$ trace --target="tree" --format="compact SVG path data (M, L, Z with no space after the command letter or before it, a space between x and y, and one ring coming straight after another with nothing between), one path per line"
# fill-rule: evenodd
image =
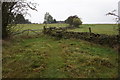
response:
M10 24L13 22L14 18L12 11L13 6L18 2L13 2L7 3L9 2L3 2L2 5L2 37L3 39L9 36L10 34L10 28L12 25L10 27L9 23Z
M44 17L44 23L49 23L47 22L48 20L49 13L47 11Z
M65 20L65 24L66 23L73 27L80 27L78 26L82 24L82 21L79 19L81 18L77 18L79 17L75 15L76 16L70 16Z
M111 15L117 17L115 18L117 23L118 23L118 52L120 52L120 13L118 15L114 12L116 12L116 10L113 10L113 11L106 14L107 15ZM119 3L120 5L120 2ZM120 7L119 6L119 8L120 8ZM118 10L119 13L120 11L119 12Z
M22 14L18 14L16 17L16 24L20 24L25 23L25 19L23 15Z
M50 15L49 14L47 21L48 19L48 23L53 23L53 17Z
M26 20L22 14L17 14L15 22L17 24L30 24L31 23L27 18Z
M54 20L52 16L47 12L46 13L44 19L44 23L49 23L47 24L51 23L54 23Z
M73 18L73 25L76 27L80 27L78 26L82 24L82 23L80 19L78 18Z
M54 18L53 23L57 23L56 18L55 20Z
M25 24L31 24L31 22L27 19L25 19Z
M19 0L16 2L3 2L2 5L2 38L4 39L12 35L12 34L14 30L12 29L15 29L16 23L16 18L18 17L15 17L19 14L25 15L28 14L27 12L29 8L33 10L36 10L36 6L37 4L29 2L25 2L24 0Z
M111 15L117 17L115 18L117 23L118 23L118 27L119 35L120 37L120 16L116 14L115 15L116 10L113 10L113 11L106 14L107 15Z

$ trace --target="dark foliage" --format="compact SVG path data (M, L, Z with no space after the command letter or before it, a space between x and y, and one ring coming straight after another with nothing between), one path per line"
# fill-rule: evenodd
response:
M76 16L71 16L66 19L65 22L65 23L70 24L70 26L76 27L80 27L78 26L82 24L82 22L79 17L75 15Z
M26 20L22 14L18 14L16 17L16 19L15 23L18 24L30 24L31 23L27 18Z
M10 37L15 29L16 24L19 23L24 23L22 22L27 23L25 22L29 23L29 21L24 19L23 15L29 14L27 13L28 9L29 8L33 10L36 10L36 4L35 3L27 2L22 1L24 0L20 0L17 2L3 2L2 5L2 39L6 39L6 38Z
M11 28L7 26L11 26L9 24L15 23L14 22L15 18L13 13L12 10L14 6L17 2L8 2L10 3L6 2L3 2L2 5L2 33L3 31L2 36L3 39L9 36L10 34L10 29L8 28Z

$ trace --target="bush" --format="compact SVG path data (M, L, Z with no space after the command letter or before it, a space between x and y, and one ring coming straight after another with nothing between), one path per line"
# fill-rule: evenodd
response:
M78 26L82 24L82 22L79 18L75 18L74 17L73 22L74 27L80 27Z
M79 27L80 24L81 26L82 22L80 19L81 18L79 18L75 15L76 16L71 16L66 19L65 22L71 26L74 27Z

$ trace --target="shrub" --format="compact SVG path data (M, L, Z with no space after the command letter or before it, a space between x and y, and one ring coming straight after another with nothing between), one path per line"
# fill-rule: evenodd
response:
M82 24L82 22L79 18L75 18L74 17L73 22L74 27L80 27L78 26Z
M79 17L78 18L75 14L75 16L71 16L66 19L65 22L71 26L74 27L79 27L80 24L81 26L82 22Z

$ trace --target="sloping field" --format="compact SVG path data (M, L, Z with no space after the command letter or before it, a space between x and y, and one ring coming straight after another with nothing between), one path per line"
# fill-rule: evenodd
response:
M110 48L102 46L95 44L90 43L85 41L73 39L65 39L57 40L56 38L52 38L49 36L42 35L38 37L30 38L24 37L24 39L22 38L16 38L16 40L8 41L3 41L3 78L116 78L118 75L117 52L114 50Z

